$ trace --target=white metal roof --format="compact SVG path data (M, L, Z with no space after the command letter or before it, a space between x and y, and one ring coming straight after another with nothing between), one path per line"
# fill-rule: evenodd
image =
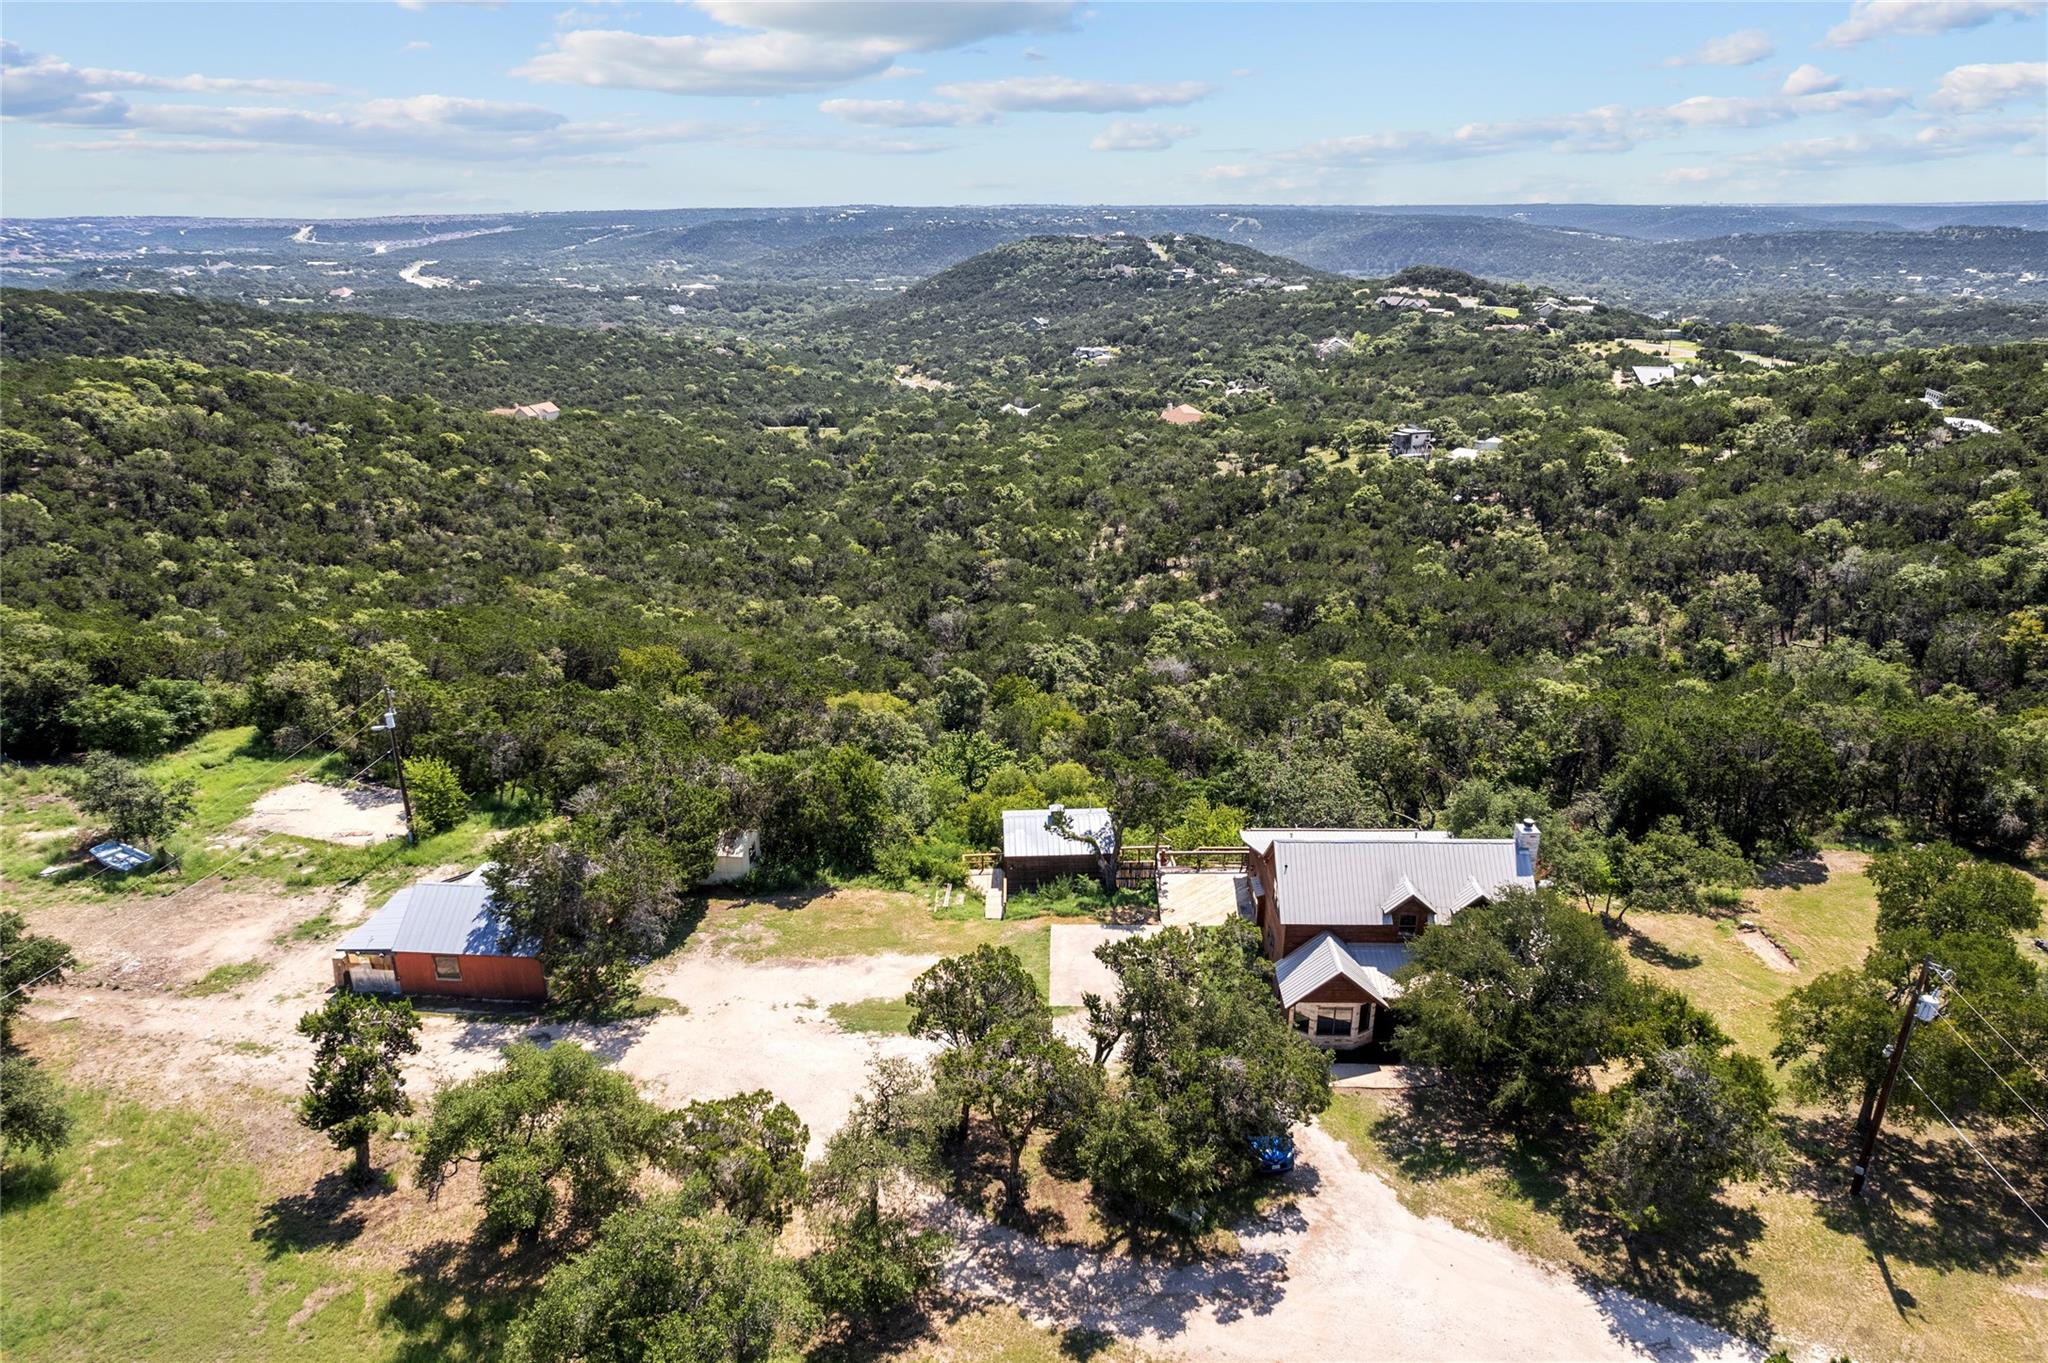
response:
M1247 846L1262 852L1278 841L1351 842L1380 841L1412 842L1417 841L1447 841L1453 836L1448 830L1412 829L1277 828L1273 829L1244 829L1241 836Z
M1003 853L1004 857L1070 857L1091 855L1094 850L1086 840L1054 829L1050 822L1053 812L1062 808L1053 806L1049 808L1005 811L1003 817ZM1100 808L1064 809L1066 826L1074 832L1098 839L1106 851L1114 846L1114 827L1108 810Z
M1517 874L1517 856L1514 838L1461 839L1438 836L1431 838L1317 840L1275 839L1274 874L1280 921L1292 925L1357 925L1390 923L1393 910L1410 899L1419 900L1441 921L1472 904L1511 887L1536 888L1533 874Z
M383 907L344 937L335 948L341 951L396 951L448 955L533 955L531 948L501 946L506 929L495 910L490 889L480 879L467 878L455 883L420 883L397 891Z
M1292 1008L1314 990L1340 976L1348 978L1384 1004L1399 998L1402 989L1393 976L1409 959L1408 949L1402 945L1347 943L1326 931L1283 958L1275 967L1283 1008Z

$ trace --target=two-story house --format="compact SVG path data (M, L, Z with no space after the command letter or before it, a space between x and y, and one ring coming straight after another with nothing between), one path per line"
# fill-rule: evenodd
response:
M1534 822L1525 819L1511 838L1461 838L1434 830L1250 829L1243 832L1255 918L1267 954L1274 962L1282 1003L1293 1025L1321 1045L1343 1050L1387 1038L1389 1008L1401 993L1393 976L1408 960L1408 941L1470 906L1487 902L1510 888L1534 889L1539 834Z

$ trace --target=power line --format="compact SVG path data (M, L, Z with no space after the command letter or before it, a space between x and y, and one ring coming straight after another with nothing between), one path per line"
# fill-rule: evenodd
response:
M1969 1008L1973 1015L1989 1029L2019 1060L2044 1081L2048 1081L2048 1073L2044 1073L2042 1069L2013 1043L1956 987L1951 979L1949 985L1951 992Z
M2044 1129L2048 1129L2048 1122L2018 1090L1983 1057L1953 1020L1952 1016L1944 1014L1942 1020L1980 1062L2012 1095Z
M1909 1069L1904 1069L1903 1074L1927 1103L1954 1131L2009 1192L2044 1229L2048 1229L2048 1221L2014 1186L1959 1125L1942 1110L1911 1073Z

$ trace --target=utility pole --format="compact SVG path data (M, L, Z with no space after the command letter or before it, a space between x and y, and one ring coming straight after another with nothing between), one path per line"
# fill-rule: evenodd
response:
M387 686L385 690L387 706L382 723L373 727L386 732L389 740L390 753L402 802L409 845L418 845L410 800L404 772L398 717L395 698L391 688Z
M1912 1030L1916 1022L1932 1022L1939 1013L1940 1001L1929 989L1930 976L1936 968L1931 961L1923 961L1909 996L1896 1038L1888 1049L1889 1065L1873 1100L1867 1094L1864 1113L1858 1120L1864 1136L1859 1157L1852 1166L1849 1191L1852 1196L1862 1197L1884 1116L1898 1075L1902 1067Z

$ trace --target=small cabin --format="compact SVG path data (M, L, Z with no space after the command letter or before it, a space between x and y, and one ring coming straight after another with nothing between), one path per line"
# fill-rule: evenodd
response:
M1002 863L1006 890L1013 893L1072 877L1113 883L1116 859L1116 831L1109 811L1101 808L1068 809L1056 804L1042 809L1013 810L1004 812Z
M424 882L398 890L384 906L345 936L333 951L334 986L355 992L490 1000L545 1001L548 989L536 946L516 941L499 915L481 868L456 882Z

